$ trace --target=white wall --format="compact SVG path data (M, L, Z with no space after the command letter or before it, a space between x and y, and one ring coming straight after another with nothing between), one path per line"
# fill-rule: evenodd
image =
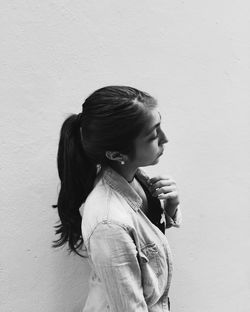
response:
M250 310L250 211L250 172L249 168L250 140L250 90L249 86L250 70L250 34L249 1L200 1L196 0L182 1L117 1L113 0L71 1L62 0L28 1L12 0L1 4L1 70L1 103L0 131L1 135L1 207L0 302L2 312L79 312L86 296L88 267L82 259L67 255L65 251L51 249L50 245L54 235L53 226L57 219L56 211L49 207L56 202L58 183L56 157L59 129L63 120L69 113L80 112L83 99L95 89L108 84L128 84L150 92L158 98L170 141L159 168L149 168L150 173L162 171L172 174L179 184L184 218L183 228L169 231L169 238L175 258L175 272L171 294L173 312L246 312Z

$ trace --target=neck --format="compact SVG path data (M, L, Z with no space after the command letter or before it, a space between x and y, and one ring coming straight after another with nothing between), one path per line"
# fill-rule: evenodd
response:
M115 164L111 166L115 171L119 173L122 177L126 179L128 183L130 183L134 180L135 174L138 168L132 168L125 165L124 165Z

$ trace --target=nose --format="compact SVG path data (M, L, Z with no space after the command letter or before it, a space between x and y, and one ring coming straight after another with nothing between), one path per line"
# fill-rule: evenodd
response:
M160 144L164 144L168 142L168 140L163 130L161 128L160 132L161 130L161 135Z

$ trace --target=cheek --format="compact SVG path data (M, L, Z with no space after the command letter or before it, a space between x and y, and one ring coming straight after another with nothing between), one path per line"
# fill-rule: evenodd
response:
M148 150L149 149L153 151L154 150L158 150L159 147L158 140L156 140L152 141L148 146Z
M139 142L141 143L136 146L136 151L134 160L147 162L147 161L152 159L153 158L158 154L159 150L158 140L153 140L155 141L147 142Z
M157 140L154 140L156 141L152 141L150 144L149 143L146 147L144 151L144 157L147 158L151 157L158 153L159 148Z

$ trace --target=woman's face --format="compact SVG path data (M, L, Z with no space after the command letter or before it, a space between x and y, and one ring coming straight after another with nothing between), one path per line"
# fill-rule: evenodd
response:
M135 140L134 148L135 148L133 157L130 161L132 166L136 168L146 166L153 165L157 163L164 150L163 144L167 143L168 141L165 134L161 128L161 116L157 109L154 109L149 112L149 118L147 124L142 132Z

